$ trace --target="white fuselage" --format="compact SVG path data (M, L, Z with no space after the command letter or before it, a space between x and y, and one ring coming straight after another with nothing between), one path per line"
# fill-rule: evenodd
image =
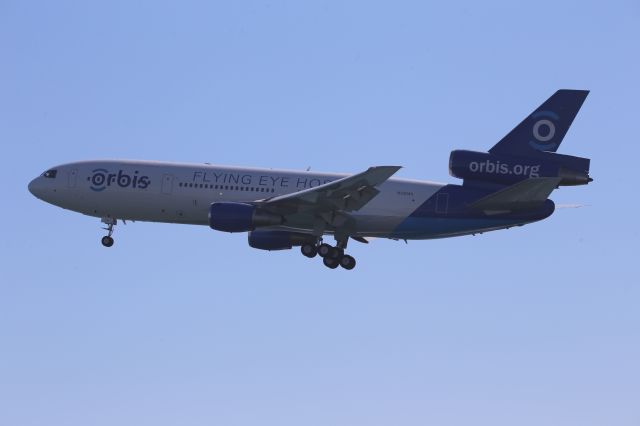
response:
M205 164L193 164L150 161L107 160L68 163L54 168L55 177L40 176L29 184L30 191L40 199L61 207L95 217L142 221L207 225L210 205L215 202L247 202L261 200L318 186L348 176L344 174L234 167ZM430 182L399 179L389 179L378 187L380 193L361 209L352 214L357 221L357 236L385 236L444 185Z

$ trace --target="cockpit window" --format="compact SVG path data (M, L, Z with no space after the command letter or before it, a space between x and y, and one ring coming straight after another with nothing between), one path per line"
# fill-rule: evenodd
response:
M49 170L44 173L43 174L42 176L46 178L55 178L57 174L57 170L53 169L51 170Z

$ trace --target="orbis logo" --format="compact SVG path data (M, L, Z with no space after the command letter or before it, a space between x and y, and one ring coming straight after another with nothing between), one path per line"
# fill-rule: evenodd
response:
M479 161L473 161L469 163L469 171L476 173L483 173L504 175L527 176L531 178L535 177L539 177L540 165L523 165L519 164L511 165L497 160L494 161L488 160L477 162Z
M122 170L119 170L118 173L111 173L105 169L99 168L93 170L91 176L87 178L91 184L90 188L94 191L99 192L104 190L108 187L116 185L122 188L132 188L143 189L147 188L151 182L148 176L139 176L137 171L132 175L126 173Z

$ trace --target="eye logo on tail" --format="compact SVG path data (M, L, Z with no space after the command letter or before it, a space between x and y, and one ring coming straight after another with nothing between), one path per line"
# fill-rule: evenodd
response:
M553 142L549 143L548 142L553 140L556 133L556 123L560 117L555 112L549 111L540 111L533 114L532 117L535 121L532 128L532 133L534 140L529 140L529 145L533 148L540 151L550 151L555 149L558 147L558 143Z

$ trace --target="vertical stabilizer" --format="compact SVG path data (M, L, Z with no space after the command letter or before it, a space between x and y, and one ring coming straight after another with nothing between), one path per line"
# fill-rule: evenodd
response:
M556 152L587 96L590 91L584 90L571 90L563 89L556 92L489 150L490 154L516 156L531 156L535 151Z

